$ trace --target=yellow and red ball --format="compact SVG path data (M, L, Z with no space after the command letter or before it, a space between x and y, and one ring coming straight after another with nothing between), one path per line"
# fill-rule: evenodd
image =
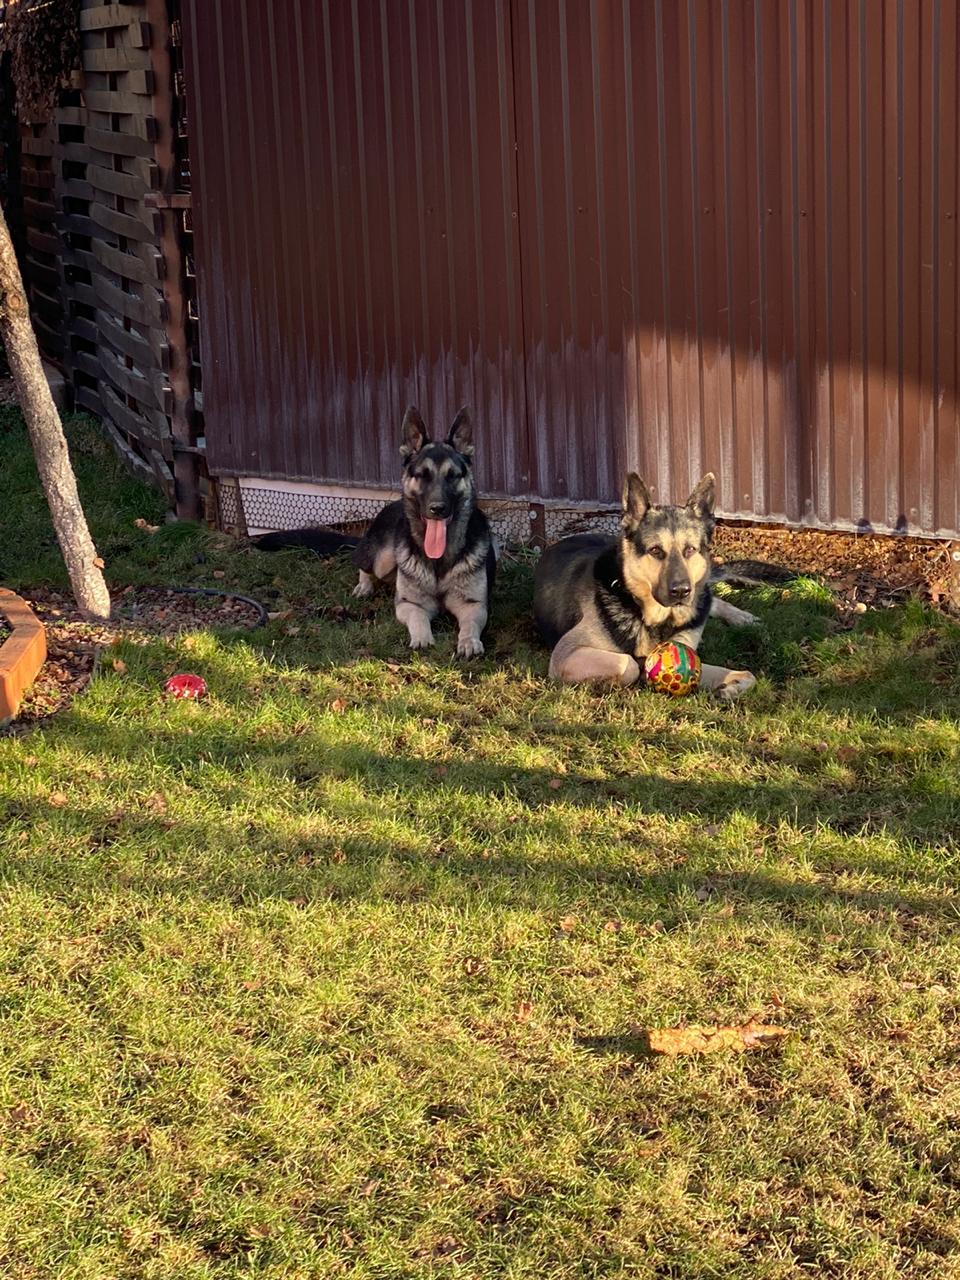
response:
M656 646L644 660L644 670L647 682L654 690L676 697L692 693L699 687L701 676L701 662L696 652L687 645L669 642Z

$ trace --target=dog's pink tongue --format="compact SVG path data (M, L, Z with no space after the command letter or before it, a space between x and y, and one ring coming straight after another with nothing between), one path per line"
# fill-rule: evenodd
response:
M447 530L446 520L427 519L424 543L425 554L430 558L437 559L442 557L446 548Z

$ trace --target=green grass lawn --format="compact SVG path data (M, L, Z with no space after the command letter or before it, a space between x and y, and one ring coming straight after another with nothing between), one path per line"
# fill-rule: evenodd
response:
M550 687L529 619L530 566L504 566L485 659L467 667L455 661L450 625L428 657L410 656L388 600L352 601L348 566L292 553L267 558L192 527L168 524L151 537L132 521L163 519L159 500L116 471L91 426L75 422L70 435L90 517L111 581L233 586L293 615L255 633L198 634L119 647L89 691L40 731L0 740L0 1271L5 1280L385 1277L597 1278L960 1277L960 937L957 886L960 815L960 632L917 604L867 614L843 630L825 592L813 584L735 597L763 617L755 633L708 625L703 656L752 667L762 681L741 705ZM0 416L0 581L18 587L64 580L18 415ZM645 1057L637 1028L743 1020L758 1013L793 1030L782 1050L666 1060ZM183 668L205 676L211 695L200 705L165 702L162 681Z

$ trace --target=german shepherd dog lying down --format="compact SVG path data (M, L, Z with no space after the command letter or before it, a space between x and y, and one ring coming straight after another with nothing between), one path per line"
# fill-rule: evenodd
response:
M640 476L630 473L625 486L621 530L617 537L589 534L565 537L543 553L535 573L534 610L539 634L552 649L550 675L566 682L609 681L626 686L639 680L644 657L661 642L674 641L696 650L708 617L717 617L734 626L756 624L755 616L711 595L710 584L721 580L749 585L790 580L792 574L748 560L715 567L711 563L711 543L714 529L715 477L710 473L701 480L684 506L655 506ZM703 664L701 685L727 701L739 697L757 683L753 673Z
M409 407L403 419L400 450L403 460L402 497L380 511L361 540L320 528L265 535L256 542L263 551L305 546L325 555L349 548L360 575L354 596L369 596L377 583L395 573L395 610L398 620L408 628L411 649L433 646L432 621L443 608L453 615L459 624L457 655L466 658L481 655L496 562L489 522L478 506L473 469L473 423L468 409L460 409L444 442L432 442L418 409Z

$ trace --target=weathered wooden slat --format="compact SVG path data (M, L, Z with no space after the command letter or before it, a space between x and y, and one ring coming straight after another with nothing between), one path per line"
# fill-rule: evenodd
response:
M164 449L164 433L167 429L165 421L163 431L156 431L147 420L124 404L111 385L105 382L100 382L100 396L104 411L108 413L113 422L129 437L150 448L154 448L159 452ZM166 446L172 454L172 442Z
M147 423L161 435L167 426L163 410L162 396L148 377L138 369L130 369L107 347L100 347L100 364L103 375L118 391L133 398L140 407L138 411Z
M92 285L81 281L68 281L68 289L71 301L94 310L98 307L99 301Z
M28 226L26 236L28 245L40 252L56 257L60 253L61 243L59 237L56 233L45 232L37 228Z
M92 158L89 146L84 142L69 141L58 144L56 156L59 161L68 161L80 164L88 164Z
M120 277L146 284L156 284L160 276L162 261L159 254L154 254L154 262L145 261L138 255L126 253L101 241L93 241L92 248L94 255L99 263Z
M34 221L46 224L53 222L57 215L56 206L51 202L25 197L23 201L24 211L28 218Z
M125 292L97 276L94 280L94 289L99 300L98 305L104 306L108 311L125 316L135 322L147 326L162 327L165 319L166 305L161 294L148 286L142 286L145 297L139 298Z
M57 124L61 126L85 126L87 119L86 109L81 106L70 107L68 106L61 106L57 108L56 119Z
M82 351L74 351L72 363L74 368L99 382L101 378L101 373L99 357L94 353Z
M104 129L88 128L86 136L87 145L94 150L110 155L114 154L128 156L151 157L153 152L152 141L146 137Z
M92 238L99 235L100 231L96 224L87 215L72 213L60 213L58 217L58 227L62 235L70 234Z
M82 270L93 274L99 269L91 251L77 247L71 244L65 244L60 253L60 261L65 266Z
M34 316L34 327L40 348L46 354L51 354L57 356L62 356L64 351L63 333L46 325L41 318Z
M82 55L82 63L85 71L104 72L115 72L150 71L151 61L149 52L127 46L119 46L112 48L84 48Z
M97 325L92 319L76 314L72 314L69 321L69 328L71 339L78 339L96 345L99 341L99 333Z
M26 156L45 157L51 157L54 149L54 139L50 136L33 137L33 136L21 136L20 143L21 153Z
M122 462L129 468L134 475L154 487L161 485L169 500L172 496L173 483L171 475L165 484L158 475L156 468L139 456L129 445L121 432L103 412L103 406L91 410L100 418L104 429Z
M55 184L55 176L53 172L48 170L38 170L25 167L21 169L20 176L21 183L24 188L52 189Z
M113 114L144 116L151 114L152 97L123 91L104 91L89 89L84 94L85 102L90 110Z
M47 319L58 327L63 317L63 303L58 295L45 292L41 288L33 287L30 293L30 301L31 311L35 311L47 317Z
M100 338L117 351L137 362L138 369L154 369L164 371L169 360L170 349L163 329L156 329L143 325L144 333L134 333L132 329L125 329L119 324L104 310L97 317L97 323L100 327Z
M90 201L94 196L94 188L89 182L82 179L65 179L59 184L58 195L62 200L67 198L77 200Z
M75 386L74 397L77 406L99 417L103 411L98 391L94 388L81 384Z
M130 214L120 213L94 201L90 207L90 216L98 225L115 234L141 241L155 241L160 234L156 219L157 215L151 211L143 211L142 218Z
M81 31L105 30L126 27L143 16L144 11L137 6L126 4L105 4L83 9L80 14L79 26Z
M146 184L138 174L129 174L91 164L87 170L87 177L92 186L98 190L130 199L141 199L149 190Z

